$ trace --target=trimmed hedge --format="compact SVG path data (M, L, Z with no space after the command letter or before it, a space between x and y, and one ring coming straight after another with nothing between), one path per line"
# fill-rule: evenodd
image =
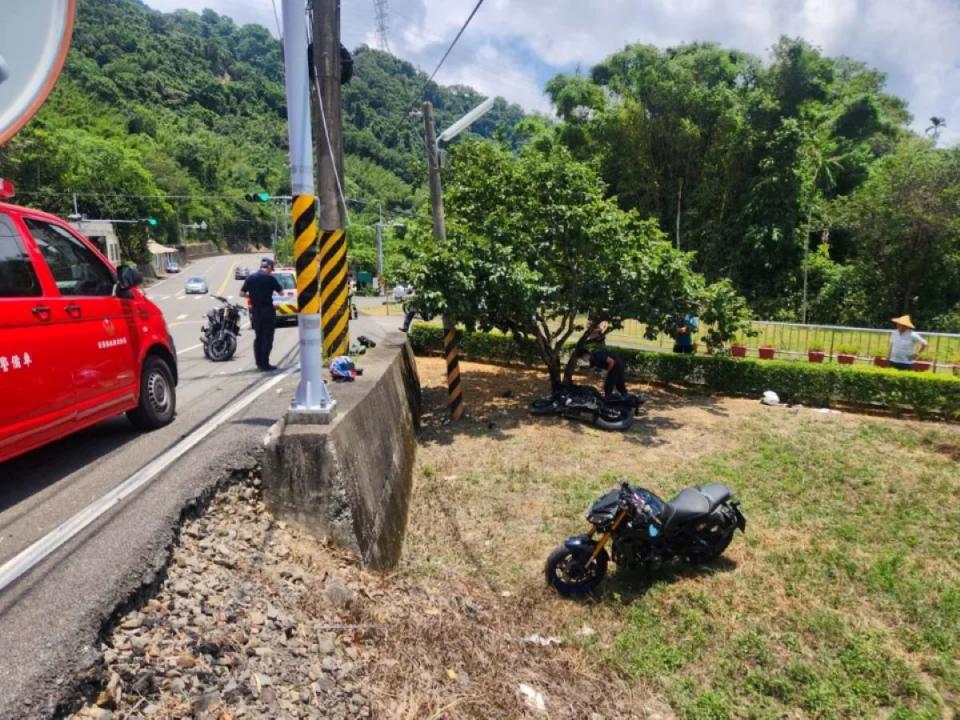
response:
M614 348L624 358L628 375L643 381L705 387L710 390L724 393L757 397L765 390L775 390L783 402L823 406L838 403L863 406L877 405L893 409L910 408L922 415L939 415L960 420L960 379L926 373L914 373L887 369L771 360L759 361L720 356L686 355ZM531 366L543 364L534 343L518 341L509 336L494 333L464 332L461 336L461 348L464 359ZM420 324L410 330L409 339L416 354L440 353L442 348L442 328Z

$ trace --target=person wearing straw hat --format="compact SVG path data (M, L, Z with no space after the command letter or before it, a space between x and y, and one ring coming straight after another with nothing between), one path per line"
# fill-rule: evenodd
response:
M891 334L887 360L889 366L901 370L911 370L913 366L913 360L916 353L916 348L919 344L921 353L928 345L925 339L917 333L909 315L905 315L891 319L896 328Z

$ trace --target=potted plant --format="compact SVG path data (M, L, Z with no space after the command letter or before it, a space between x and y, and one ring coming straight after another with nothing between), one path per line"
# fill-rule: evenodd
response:
M873 366L884 368L888 366L887 359L885 355L873 355Z
M821 363L824 361L825 353L823 344L819 342L813 342L808 348L808 358L809 362L817 363Z
M733 343L731 346L731 355L735 357L745 357L747 352L747 346L743 344L739 343Z
M912 365L912 369L917 372L924 372L930 370L933 364L932 357L929 353L919 353L916 357Z
M844 364L851 365L855 362L857 354L859 351L859 347L855 345L842 345L838 347L837 360L839 364Z
M762 345L758 347L759 358L764 359L773 359L777 348L770 346Z

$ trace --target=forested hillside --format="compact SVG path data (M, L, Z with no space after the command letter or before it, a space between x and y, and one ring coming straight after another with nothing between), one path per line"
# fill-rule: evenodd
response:
M547 87L563 123L541 129L542 139L562 143L581 159L595 165L622 208L655 218L680 249L696 252L695 267L712 279L730 277L760 317L795 320L802 314L804 247L808 245L809 320L850 324L885 324L893 314L912 313L928 327L960 331L960 149L937 149L935 126L923 139L907 129L910 118L904 101L887 93L883 74L849 58L828 58L801 40L782 39L773 49L770 64L735 50L697 44L664 50L648 46L628 46L582 75L558 76Z
M79 209L90 217L158 218L158 239L172 243L184 239L182 225L206 221L207 232L189 231L191 239L271 241L276 210L242 201L243 194L261 189L275 195L289 193L287 142L281 45L263 26L242 26L212 11L164 14L151 10L137 0L80 0L71 51L57 87L37 117L0 151L0 175L12 179L18 187L18 201L65 214L73 212L72 193L78 193ZM444 88L430 82L411 65L374 49L360 48L354 52L354 78L344 89L344 139L347 185L359 239L381 203L388 218L398 210L411 210L417 188L424 184L422 125L407 115L424 98L434 101L439 127L466 112L484 97L467 87ZM473 131L510 140L512 128L523 112L501 100ZM142 251L143 228L133 228L124 239L129 253Z

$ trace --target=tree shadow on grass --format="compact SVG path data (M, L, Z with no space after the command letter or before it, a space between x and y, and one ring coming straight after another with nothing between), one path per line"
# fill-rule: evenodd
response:
M728 557L722 556L710 562L694 565L680 561L669 562L655 570L649 571L633 568L619 568L609 575L593 595L584 599L588 602L623 605L628 605L640 600L656 585L670 584L683 580L691 580L734 571L737 567L737 563Z

